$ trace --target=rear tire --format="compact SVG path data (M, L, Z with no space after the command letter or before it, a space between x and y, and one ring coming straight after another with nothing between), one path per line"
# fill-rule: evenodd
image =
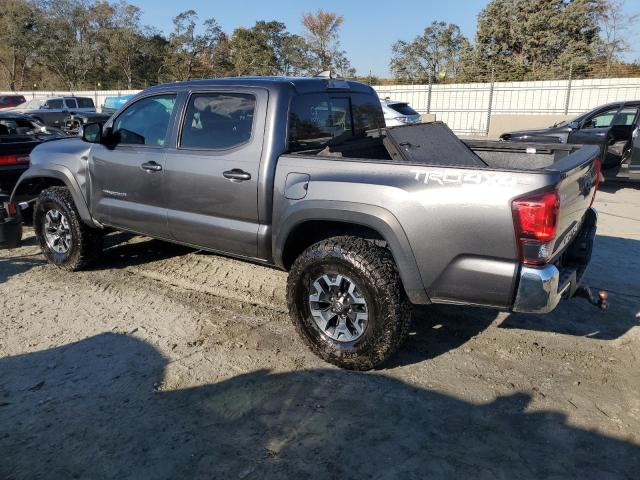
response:
M71 194L66 187L52 187L42 191L37 200L34 210L34 229L43 253L49 262L65 270L76 271L86 268L95 263L102 251L103 239L103 231L89 227L83 222L76 208Z
M355 370L367 370L379 366L395 353L407 336L410 324L410 306L394 261L389 251L361 238L343 236L327 239L311 246L296 259L288 276L288 305L291 318L298 333L314 353L326 361L343 368Z

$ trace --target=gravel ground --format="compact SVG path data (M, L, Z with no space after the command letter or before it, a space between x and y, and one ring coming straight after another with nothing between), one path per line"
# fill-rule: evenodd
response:
M365 373L346 372L327 365L307 351L285 315L285 273L139 237L112 234L102 263L92 271L70 274L46 265L30 231L22 248L0 253L0 479L139 478L343 478L640 478L640 188L629 185L606 184L597 201L600 230L587 283L610 290L611 310L602 313L582 300L565 301L551 316L497 313L490 310L454 307L415 308L412 334L400 354L381 370Z

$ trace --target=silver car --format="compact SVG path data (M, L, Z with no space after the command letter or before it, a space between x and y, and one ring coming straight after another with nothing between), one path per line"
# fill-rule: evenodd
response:
M422 121L420 114L413 109L407 102L395 101L388 98L380 99L384 115L386 127L389 127L420 123Z

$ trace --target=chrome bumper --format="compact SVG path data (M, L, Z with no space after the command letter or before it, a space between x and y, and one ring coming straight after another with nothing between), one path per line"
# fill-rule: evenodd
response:
M554 264L537 267L522 265L520 272L520 276L515 299L512 310L516 312L545 314L550 312L556 308L562 298L569 298L575 295L590 261L592 248L596 233L597 213L590 207L586 213L583 225L571 244L563 255L565 259L562 264L558 263L560 269Z
M570 287L572 283L568 282L559 289L560 277L560 273L558 269L555 265L547 265L539 268L524 266L521 269L519 285L516 296L513 308L513 312L534 313L548 313L555 309L565 293Z

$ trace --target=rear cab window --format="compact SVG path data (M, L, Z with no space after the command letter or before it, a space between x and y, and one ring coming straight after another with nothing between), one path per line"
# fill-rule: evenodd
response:
M298 152L307 150L322 149L328 146L334 146L347 143L358 139L379 138L385 125L383 112L379 102L376 97L368 94L352 93L314 93L295 96L292 100L289 115L289 133L288 143L290 152Z
M78 108L90 108L88 109L95 108L94 101L90 98L84 98L78 97L80 98L76 98Z

